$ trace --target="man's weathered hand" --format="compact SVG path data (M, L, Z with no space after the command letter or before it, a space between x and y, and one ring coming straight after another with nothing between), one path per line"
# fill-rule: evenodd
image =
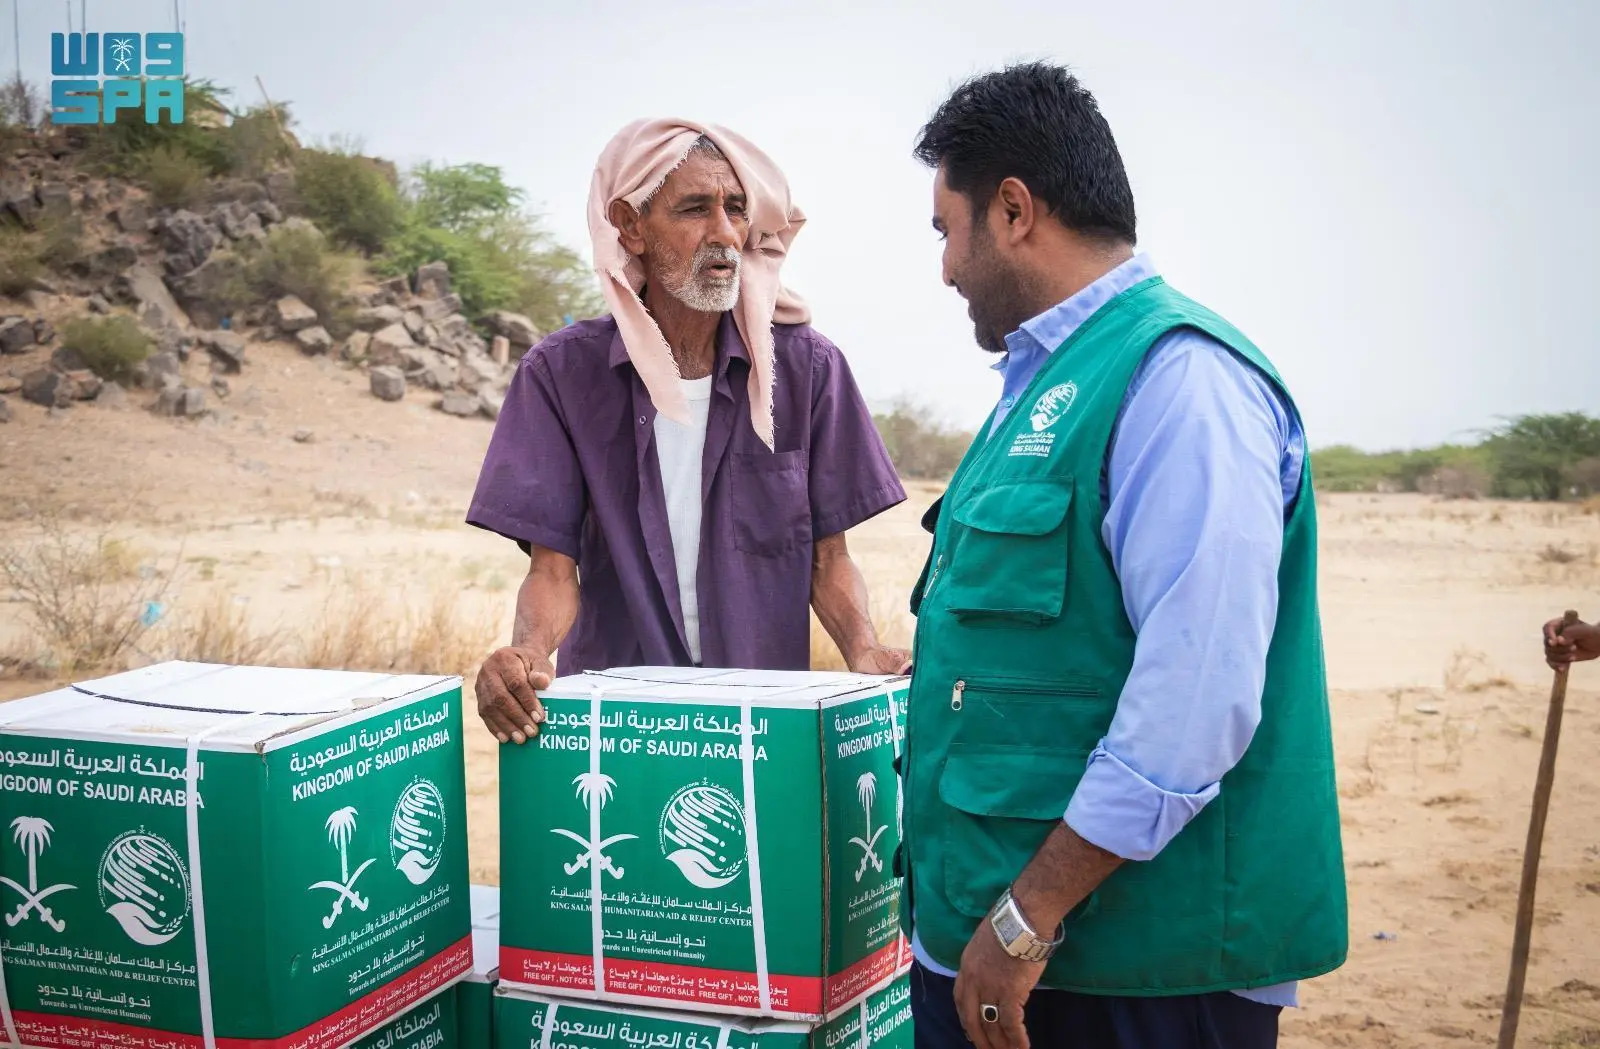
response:
M980 1049L1028 1049L1029 1041L1024 1022L1024 1006L1045 970L1045 964L1018 960L1005 953L988 922L979 926L963 953L954 990L955 1001L963 1027L970 1041ZM993 1023L984 1021L981 1012L983 1004L998 1006L999 1020Z
M853 659L847 660L847 664L851 672L878 675L895 675L904 674L911 666L911 654L907 650L878 645L865 650Z
M537 694L538 690L547 688L554 677L554 669L547 656L527 648L507 647L490 654L477 675L475 686L479 714L485 724L501 743L512 742L521 744L537 734L538 726L545 718L545 712Z
M1562 619L1553 619L1544 625L1545 657L1548 665L1557 669L1577 661L1591 660L1600 657L1600 627L1580 622L1564 628Z

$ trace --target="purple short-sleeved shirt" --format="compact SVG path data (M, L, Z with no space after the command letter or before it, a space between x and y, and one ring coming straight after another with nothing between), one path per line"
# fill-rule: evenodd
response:
M556 657L562 674L627 665L686 665L691 661L683 625L664 491L654 444L654 406L630 362L614 320L604 317L569 326L528 351L511 382L483 464L467 522L519 542L543 546L577 560L581 595L578 616ZM842 532L905 500L905 493L842 355L830 341L806 325L775 325L775 451L761 443L749 421L747 351L729 314L720 323L703 463L703 514L697 587L704 666L802 670L809 666L809 606L814 540Z

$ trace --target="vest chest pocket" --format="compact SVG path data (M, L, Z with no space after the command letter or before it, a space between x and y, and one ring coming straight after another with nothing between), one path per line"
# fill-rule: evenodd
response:
M963 618L990 617L1038 623L1057 619L1063 611L1069 556L1067 517L1074 491L1070 479L1000 482L975 491L953 509L952 516L960 530L954 538L945 583L944 605L951 613Z

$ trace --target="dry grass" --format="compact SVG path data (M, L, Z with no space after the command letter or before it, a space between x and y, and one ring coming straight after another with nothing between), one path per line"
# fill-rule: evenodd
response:
M199 662L244 665L273 665L290 647L290 639L280 629L259 633L250 621L247 602L222 591L214 591L206 602L198 606L193 615L182 615L175 620L172 631L177 635L171 649L172 658Z
M313 668L370 670L403 673L447 673L468 676L497 643L498 625L492 616L467 610L457 585L435 584L418 602L413 602L403 593L382 593L365 580L355 576L333 592L304 642L300 665Z
M74 528L60 516L35 514L31 528L19 538L0 547L0 580L9 592L9 600L21 605L29 632L40 651L15 653L10 663L71 672L115 666L133 652L159 620L181 556L169 560L150 557L108 529L86 531Z
M1565 547L1549 544L1538 553L1538 559L1543 563L1565 565L1574 563L1582 559L1583 555Z
M1457 649L1444 673L1444 683L1446 690L1452 692L1475 693L1494 689L1514 687L1514 683L1502 673L1491 667L1485 654L1477 650L1463 647Z

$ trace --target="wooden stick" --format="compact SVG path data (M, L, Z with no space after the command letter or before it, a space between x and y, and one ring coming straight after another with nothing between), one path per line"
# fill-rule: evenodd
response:
M284 128L279 115L277 106L273 103L258 73L255 80L265 101L281 139L293 152L297 148L296 143L289 137Z
M1553 784L1556 757L1570 663L1555 670L1525 850L1510 970L1497 1049L1514 1049L1520 1016L1535 908L1535 896L1541 847ZM1576 611L1567 610L1562 621L1563 630L1580 621Z

